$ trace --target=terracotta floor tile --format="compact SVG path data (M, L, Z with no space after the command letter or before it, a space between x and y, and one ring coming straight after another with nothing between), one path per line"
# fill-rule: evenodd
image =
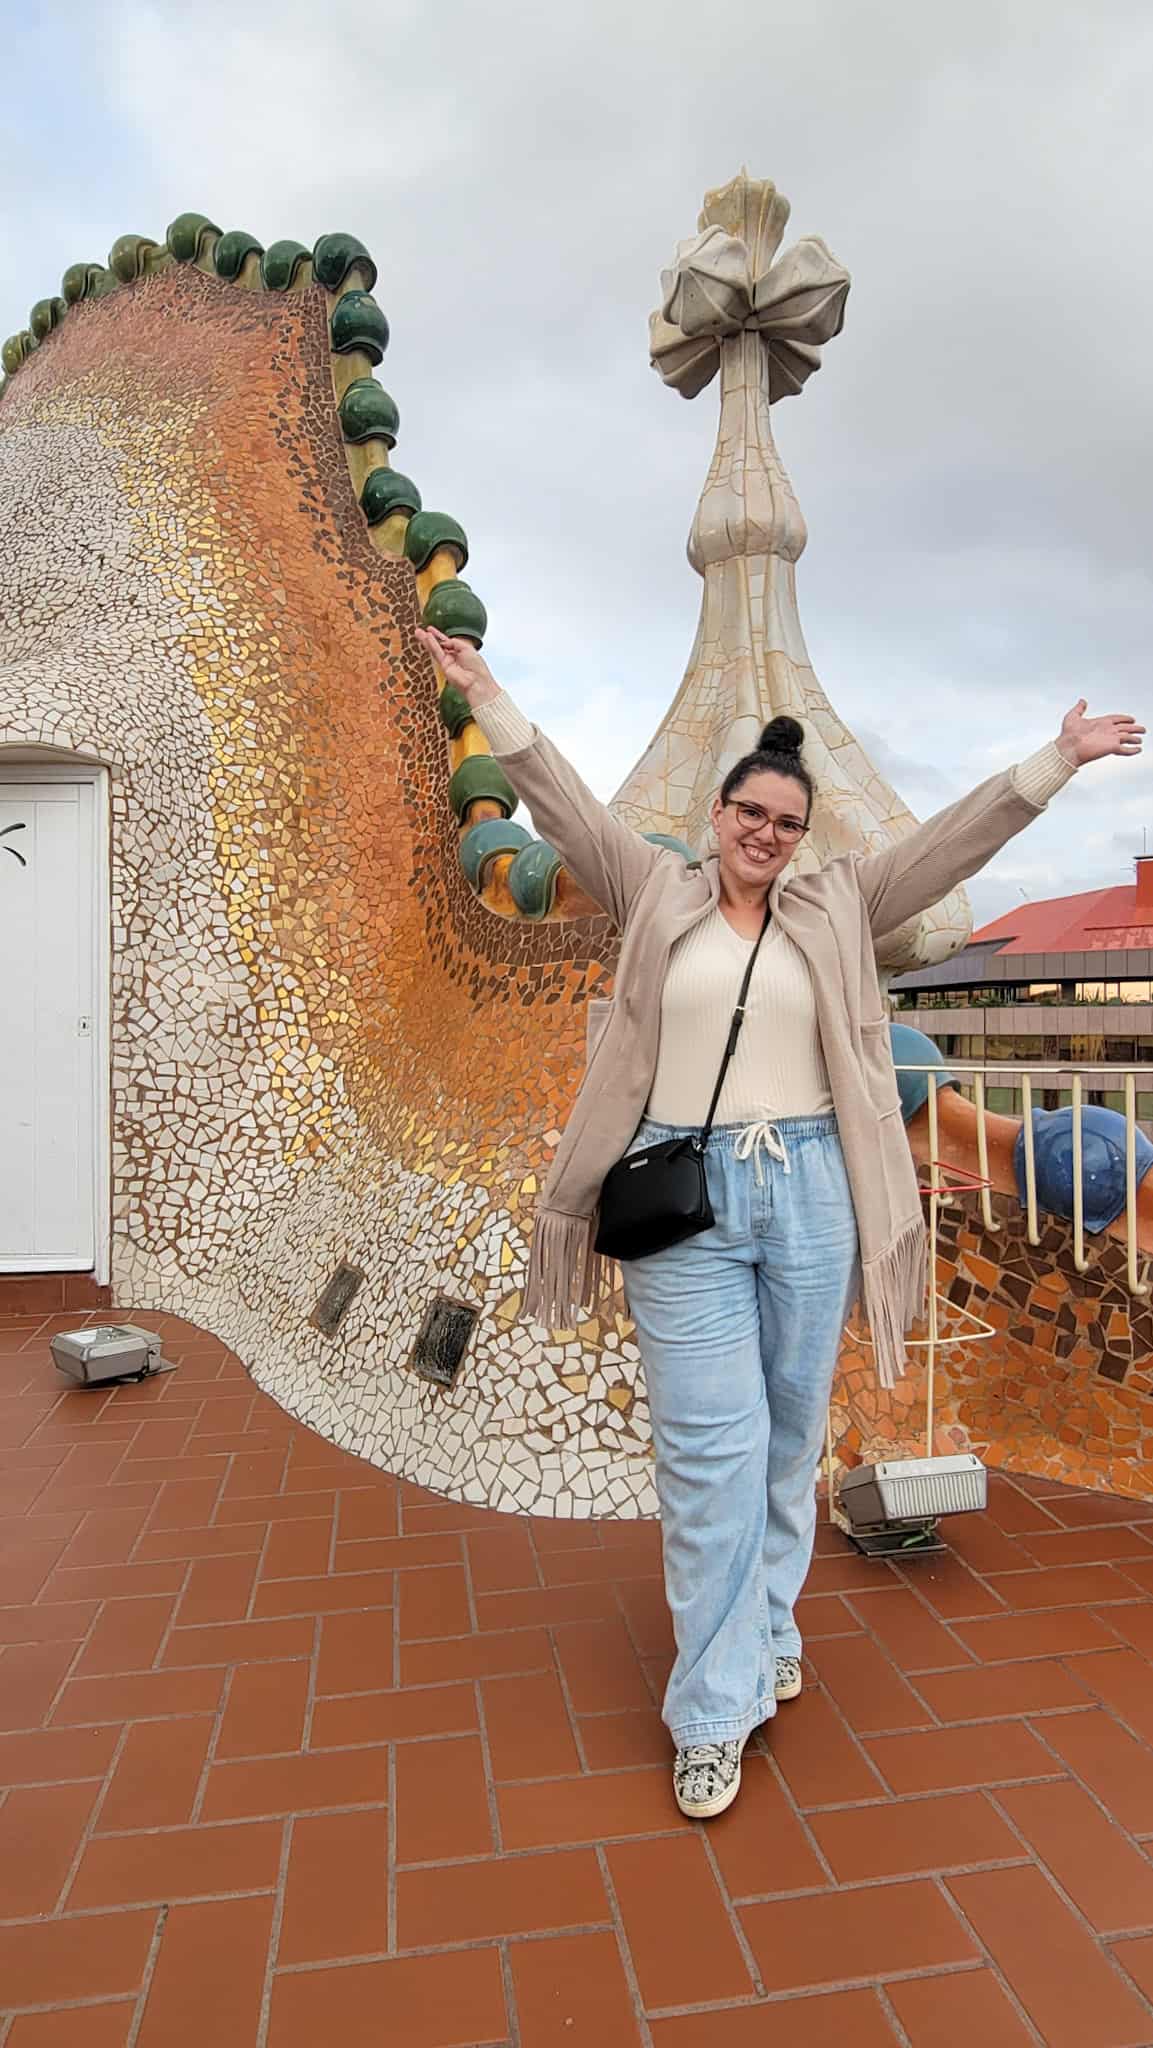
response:
M665 1767L551 1780L531 1784L502 1786L498 1791L503 1844L506 1850L577 1844L657 1832L678 1832L688 1825L679 1814L672 1796L670 1770Z
M898 1667L906 1672L962 1666L972 1661L970 1654L955 1634L927 1608L916 1594L905 1588L895 1586L889 1590L854 1594L849 1605L880 1642Z
M739 2007L651 2022L654 2048L768 2048L778 2042L781 2048L893 2048L896 2039L872 1990L857 1991L755 2003Z
M94 1601L47 1603L0 1607L0 1644L40 1643L53 1641L77 1643L85 1636L99 1612L99 1603Z
M800 1807L806 1807L879 1797L885 1788L866 1756L844 1726L828 1698L822 1692L810 1692L774 1717L764 1730L768 1746Z
M129 1564L70 1568L54 1571L44 1587L41 1597L43 1601L73 1603L80 1598L115 1601L125 1598L174 1597L181 1592L186 1572L182 1562L153 1562L137 1561Z
M394 1537L399 1533L396 1486L386 1486L378 1489L354 1490L341 1494L337 1522L338 1540L342 1542L370 1538Z
M394 1625L392 1611L385 1609L371 1609L362 1614L327 1614L321 1622L319 1652L317 1662L317 1693L327 1695L389 1689L394 1683L393 1631Z
M767 1758L747 1752L743 1762L741 1791L733 1808L709 1824L708 1841L732 1899L825 1886L828 1879Z
M896 1885L884 1884L857 1891L831 1893L743 1906L739 1913L767 1990L773 1991L821 1985L837 1979L870 1978L966 1961L977 1954L971 1938L936 1887L928 1882L914 1881Z
M1058 1766L1027 1726L1015 1721L998 1721L867 1740L870 1757L893 1791L899 1794L938 1791L1056 1775Z
M463 1562L463 1536L456 1534L419 1534L368 1538L336 1542L332 1570L341 1574L442 1566L461 1566Z
M224 1481L221 1499L231 1499L281 1493L289 1456L283 1449L236 1456ZM309 1490L315 1490L315 1480Z
M116 1731L109 1729L64 1730L54 1729L0 1734L0 1785L64 1781L103 1775L110 1763L116 1740Z
M315 1518L330 1523L335 1507L336 1496L330 1489L311 1494L273 1495L221 1501L215 1516L216 1525L292 1522Z
M267 1760L217 1764L210 1769L201 1817L207 1821L251 1818L382 1804L388 1797L388 1750L383 1747L316 1753Z
M197 1559L192 1563L186 1588L180 1601L177 1619L180 1626L191 1627L236 1622L246 1618L260 1560L255 1554ZM311 1528L319 1525L305 1524L292 1526Z
M1004 1613L1007 1602L1000 1589L978 1576L956 1557L947 1554L922 1561L915 1569L911 1565L905 1567L905 1580L910 1590L915 1590L939 1617L952 1623L981 1616Z
M594 1581L601 1581L613 1584L624 1575L620 1554L615 1548L598 1547L594 1549L576 1549L544 1552L540 1558L540 1569L544 1585L556 1588ZM658 1558L651 1559L651 1576L659 1582L661 1566ZM630 1560L630 1568L636 1576L635 1564Z
M172 1828L140 1833L95 1836L86 1846L67 1901L69 1911L105 1906L159 1903L223 1893L272 1890L277 1885L283 1828L279 1821L238 1825Z
M142 1981L156 1921L155 1912L120 1912L111 1914L86 1915L0 1926L0 1983L7 2009L87 1999L107 1999L137 1991Z
M641 2035L614 1935L591 1933L511 1945L510 1960L522 2048L639 2048Z
M891 1801L881 1805L814 1814L810 1825L838 1883L847 1884L870 1879L893 1878L1007 1859L1018 1860L1026 1854L1015 1836L982 1793L961 1793Z
M162 1668L175 1671L261 1660L282 1660L311 1655L315 1639L315 1622L312 1616L302 1615L278 1620L234 1622L195 1627L175 1627L161 1658Z
M948 1520L946 1538L950 1551L980 1575L1025 1569L1035 1562L1029 1547L1029 1539L1014 1537L1004 1530L987 1514L962 1514ZM1070 1561L1054 1557L1051 1561Z
M827 1638L860 1632L862 1624L848 1603L847 1596L837 1594L803 1595L795 1606L795 1618L806 1644Z
M0 1808L0 1918L23 1918L53 1912L93 1809L100 1787L90 1782L9 1789Z
M913 2048L972 2048L978 2041L982 2048L1030 2048L1034 2040L991 1970L980 1970L889 1984L887 1994Z
M482 1680L480 1687L495 1780L555 1777L571 1774L581 1768L570 1718L559 1680L553 1671L522 1678Z
M740 1998L755 1990L728 1912L710 1867L701 1837L686 1833L678 1838L618 1843L605 1852L644 2006L649 2009Z
M0 1651L0 1731L37 1729L45 1719L77 1653L72 1642L48 1641L10 1645Z
M1031 1499L1011 1484L990 1474L988 1490L988 1512L991 1519L1004 1531L1016 1535L1053 1529L1059 1525L1054 1516L1039 1500Z
M1035 1713L1067 1707L1083 1707L1091 1704L1091 1692L1081 1680L1086 1658L1078 1658L1067 1666L1050 1659L1034 1659L918 1676L916 1686L935 1715L944 1723Z
M175 1531L161 1531L141 1537L135 1555L138 1561L191 1560L228 1556L258 1555L266 1538L267 1526L264 1522Z
M477 1601L478 1626L482 1630L501 1630L535 1626L565 1626L583 1622L609 1622L620 1618L615 1589L609 1582L549 1588L482 1596Z
M1153 1672L1148 1661L1136 1651L1120 1648L1114 1651L1078 1658L1075 1668L1078 1676L1095 1696L1099 1699L1140 1738L1146 1742L1153 1740Z
M275 1978L267 2048L317 2048L320 2043L340 2048L382 2048L382 2014L398 2048L484 2048L508 2040L508 2028L499 1955L495 1949L477 1949L419 1957L408 1957L331 1969L293 1971ZM575 2037L568 2035L565 2048L578 2048Z
M1147 1659L1153 1660L1153 1601L1147 1599L1138 1605L1111 1606L1098 1617L1099 1624L1110 1633L1108 1643L1100 1647L1112 1646L1114 1639L1119 1638L1134 1648Z
M642 1657L674 1651L673 1630L662 1581L653 1579L618 1581L615 1589L630 1637ZM826 1605L831 1603L810 1602L809 1605Z
M567 1684L574 1710L577 1714L645 1707L650 1703L649 1690L624 1624L618 1620L566 1626L557 1636L557 1658Z
M514 1523L506 1530L477 1530L466 1537L473 1586L476 1596L535 1588L541 1584L536 1555L527 1525Z
M589 1848L534 1855L519 1855L401 1872L398 1878L398 1945L401 1949L441 1945L449 1940L470 1941L611 1922L612 1916L595 1854Z
M402 1643L437 1637L453 1637L467 1634L472 1627L467 1581L463 1564L407 1570L399 1575L397 1583L398 1625Z
M1042 1571L997 1575L996 1589L1011 1608L1021 1612L1068 1606L1086 1606L1128 1599L1130 1592L1128 1580L1117 1570L1108 1564L1053 1565Z
M600 1771L649 1765L671 1766L672 1758L671 1739L655 1707L612 1714L581 1717L578 1726L589 1770Z
M1153 1937L1147 1936L1141 1939L1118 1941L1111 1946L1110 1952L1147 1998L1153 2003Z
M931 1725L931 1715L877 1645L864 1634L830 1639L812 1647L809 1656L819 1678L831 1694L849 1726L858 1734Z
M6 2048L125 2048L135 2009L134 2001L78 2007L52 2012L16 2016L7 2037Z
M73 1676L80 1677L145 1671L151 1668L173 1617L176 1601L170 1596L165 1598L120 1599L107 1602L88 1640L73 1666Z
M225 1676L223 1669L200 1669L187 1671L162 1671L67 1681L51 1718L54 1727L194 1714L214 1711L220 1702Z
M174 2048L211 2041L214 2048L251 2048L258 2031L273 1907L270 1896L174 1905L167 1916L138 2039L138 2048Z
M259 1561L259 1574L264 1579L305 1578L328 1573L333 1527L321 1517L310 1520L278 1523L270 1527L266 1549Z
M393 1578L391 1573L376 1572L289 1580L264 1580L256 1589L252 1605L253 1619L297 1615L311 1615L391 1606L393 1596Z
M401 1654L401 1683L419 1685L498 1675L527 1674L555 1668L552 1647L548 1634L539 1629L522 1629L506 1632L479 1632L475 1635L404 1645Z
M843 1537L834 1550L822 1556L819 1550L814 1557L803 1591L808 1596L874 1591L899 1582L891 1566L883 1561L867 1559L855 1553Z
M35 1602L67 1545L61 1538L31 1542L19 1551L0 1559L0 1604L5 1606Z
M1116 1567L1116 1573L1126 1585L1126 1589L1131 1586L1147 1596L1153 1594L1153 1565L1143 1560L1128 1559L1123 1564Z
M211 1521L219 1499L221 1488L221 1480L194 1479L170 1481L164 1484L149 1517L149 1530L189 1528L202 1526Z
M1103 1526L1053 1531L1024 1538L1023 1546L1036 1563L1046 1566L1056 1565L1102 1564L1118 1560L1135 1560L1153 1564L1153 1545L1148 1534L1123 1523L1113 1522Z
M1044 1725L1045 1742L1123 1826L1140 1835L1153 1833L1153 1753L1103 1709L1048 1719Z
M176 1826L190 1822L215 1722L206 1716L169 1721L139 1722L129 1727L99 1817L99 1831Z
M1006 1788L998 1794L999 1803L1089 1921L1101 1932L1153 1927L1153 1863L1109 1821L1080 1785L1062 1783Z
M1068 1491L1054 1496L1047 1504L1060 1524L1078 1527L1104 1524L1111 1521L1131 1522L1140 1525L1153 1519L1153 1501L1109 1495L1100 1492L1086 1493Z
M479 1725L475 1689L465 1684L439 1687L395 1689L316 1700L309 1747L316 1750L473 1732Z
M1039 1870L1025 1867L948 1878L947 1885L1037 2027L1048 2048L1145 2048L1151 2038L1151 2015L1143 2000L1129 1990Z
M1050 1657L1116 1647L1116 1639L1110 1632L1114 1615L1131 1610L1109 1608L1109 1624L1084 1608L1068 1608L1046 1613L1018 1614L957 1625L957 1632L966 1646L983 1662L1014 1661L1032 1657Z
M478 1737L466 1736L435 1741L406 1743L396 1751L396 1855L399 1864L490 1854L494 1847L482 1748Z
M331 1958L373 1955L389 1948L388 1832L385 1811L376 1809L367 1812L303 1816L294 1821L278 1956L279 1965L323 1961Z
M311 1662L302 1661L241 1666L233 1672L215 1753L220 1760L271 1755L301 1749L311 1674Z
M531 1537L538 1556L560 1549L589 1549L603 1548L602 1529L608 1526L605 1522L590 1519L572 1520L536 1517L531 1521Z

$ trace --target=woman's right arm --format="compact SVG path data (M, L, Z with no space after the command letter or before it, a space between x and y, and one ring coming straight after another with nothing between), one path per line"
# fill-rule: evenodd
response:
M576 882L623 928L631 904L661 856L658 848L612 816L548 739L538 731L498 685L477 649L470 642L445 636L434 629L419 628L417 636L450 682L465 696L477 722L516 791L530 808L535 826L561 856Z

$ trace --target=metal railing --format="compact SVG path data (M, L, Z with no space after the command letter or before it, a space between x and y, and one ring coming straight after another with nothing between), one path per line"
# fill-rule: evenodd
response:
M1083 1116L1085 1080L1090 1076L1123 1083L1126 1165L1125 1238L1127 1255L1126 1284L1132 1296L1145 1300L1153 1290L1148 1257L1142 1271L1138 1231L1136 1160L1138 1080L1153 1088L1153 1067L1106 1065L1079 1067L1025 1063L945 1061L946 1070L956 1081L972 1080L979 1172L973 1184L979 1196L984 1227L995 1235L1002 1227L992 1212L985 1082L994 1076L999 1085L1020 1089L1024 1142L1026 1230L1030 1245L1040 1245L1040 1233L1033 1117L1033 1085L1044 1076L1046 1085L1071 1092L1073 1159L1073 1257L1077 1271L1084 1274L1090 1266L1085 1247L1083 1165ZM947 1183L936 1191L936 1174L950 1171L949 1162L940 1158L938 1089L931 1084L928 1100L930 1168L935 1180L930 1189L930 1225L937 1205L949 1198ZM940 1073L939 1064L897 1062L897 1072Z

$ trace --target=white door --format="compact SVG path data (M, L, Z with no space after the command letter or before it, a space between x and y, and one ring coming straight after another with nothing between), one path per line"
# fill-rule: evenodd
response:
M0 1272L88 1270L96 1264L94 1184L95 1118L94 918L95 910L95 789L92 782L0 780Z

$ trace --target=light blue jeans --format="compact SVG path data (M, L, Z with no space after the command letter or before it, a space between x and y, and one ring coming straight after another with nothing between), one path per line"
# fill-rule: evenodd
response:
M742 1738L775 1712L774 1659L802 1651L793 1610L811 1560L816 1520L815 1482L832 1379L855 1275L858 1232L834 1117L775 1120L786 1157L737 1156L743 1125L715 1128L706 1155L707 1182L715 1226L677 1246L623 1266L626 1293L647 1378L663 1529L665 1585L678 1650L662 1712L676 1745ZM645 1120L633 1141L632 1152L686 1133Z

